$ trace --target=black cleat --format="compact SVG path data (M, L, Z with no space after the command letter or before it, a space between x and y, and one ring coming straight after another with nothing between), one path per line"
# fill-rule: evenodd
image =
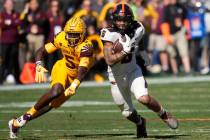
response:
M137 127L136 131L137 129L137 138L147 138L146 124L146 120L142 117L141 116L142 123L140 125L136 125Z

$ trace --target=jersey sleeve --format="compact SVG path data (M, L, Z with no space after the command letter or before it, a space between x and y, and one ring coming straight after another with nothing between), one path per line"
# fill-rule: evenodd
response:
M92 43L88 41L88 43L84 43L84 44L81 49L80 54L80 61L79 66L81 66L89 68L92 66L93 62L93 47Z
M50 43L45 44L45 50L48 51L46 52L50 54L51 53L57 50L58 48L54 46L54 44L50 42Z
M53 42L52 42L45 44L45 48L48 53L51 53L60 48L60 43L62 40L62 34L64 33L61 32L56 35L55 36Z

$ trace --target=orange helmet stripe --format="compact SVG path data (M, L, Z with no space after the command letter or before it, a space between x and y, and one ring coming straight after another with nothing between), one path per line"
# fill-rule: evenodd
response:
M122 0L122 12L123 16L125 12L125 4L124 0Z

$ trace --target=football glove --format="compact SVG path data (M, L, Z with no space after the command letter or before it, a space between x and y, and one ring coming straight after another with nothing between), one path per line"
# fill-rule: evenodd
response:
M124 43L122 39L123 38L119 38L119 42L121 43L123 47L123 51L126 53L130 53L131 49L130 44L130 40L131 40L129 36L126 34L125 33L126 40Z
M48 72L41 64L40 60L39 62L36 62L36 68L35 81L39 83L46 82L47 78L46 79L45 73Z
M64 94L66 95L64 96L71 96L75 94L77 87L80 85L80 81L78 79L74 79L74 80L69 87L65 90Z

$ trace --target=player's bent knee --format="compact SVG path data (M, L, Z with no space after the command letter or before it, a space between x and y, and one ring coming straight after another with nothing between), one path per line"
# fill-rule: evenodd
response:
M62 94L63 94L64 90L63 86L60 84L55 84L55 86L54 84L51 90L51 91L53 98L57 98L58 97Z
M143 105L148 105L150 103L151 99L152 98L148 95L144 95L142 96L138 99L140 103L145 104Z

